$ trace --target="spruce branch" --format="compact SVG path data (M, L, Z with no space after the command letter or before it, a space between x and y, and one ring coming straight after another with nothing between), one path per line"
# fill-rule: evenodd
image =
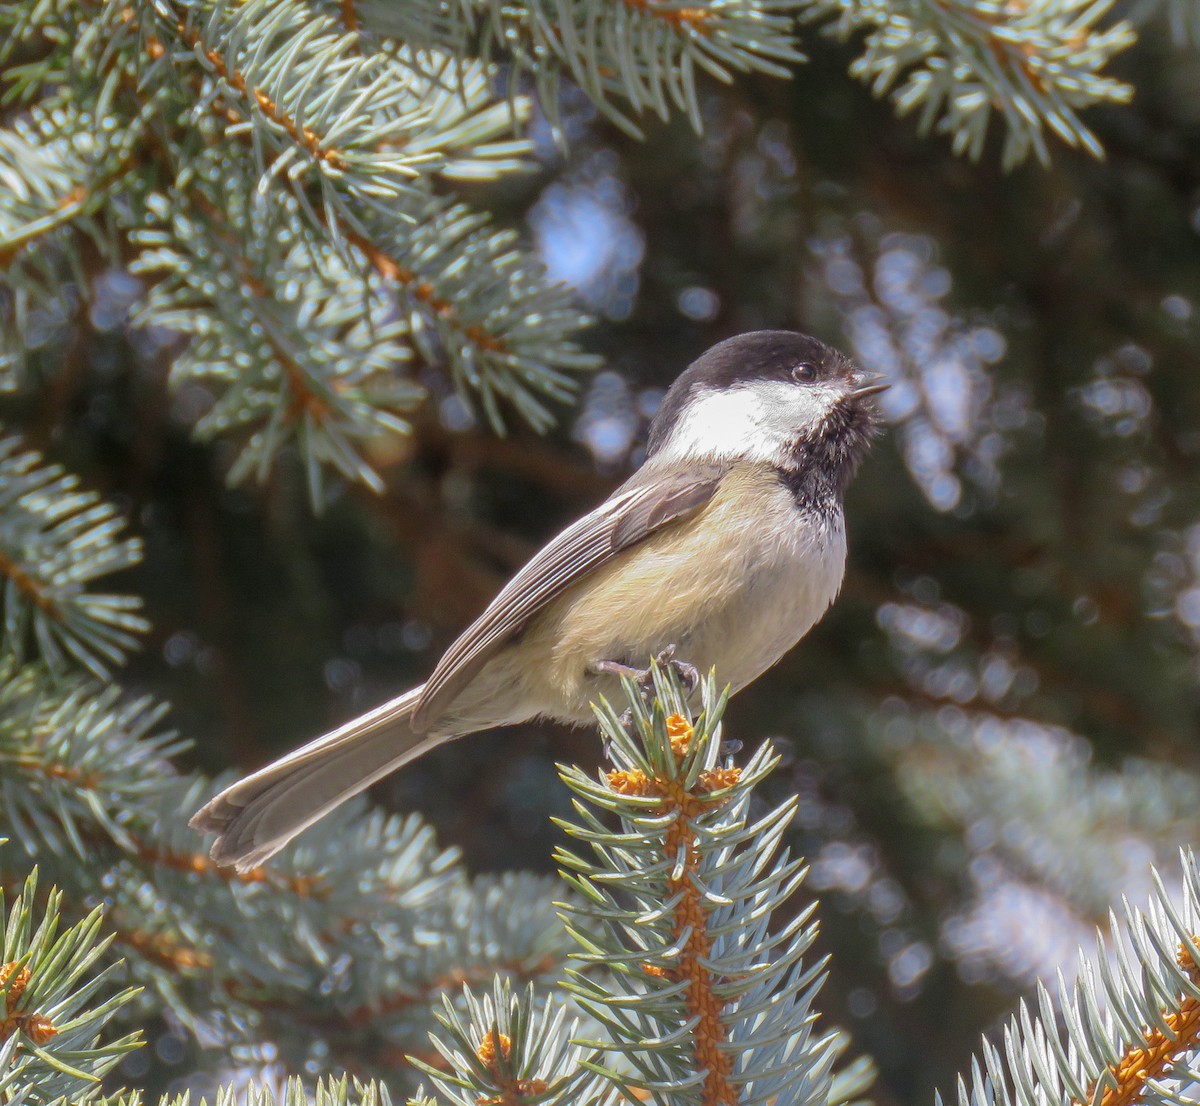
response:
M313 504L323 502L325 467L377 490L383 485L366 455L373 438L410 432L406 417L425 397L407 369L413 344L430 363L444 363L463 395L477 394L494 427L503 429L503 402L540 430L555 421L539 395L565 402L575 393L574 375L594 366L595 360L576 348L571 335L587 321L571 304L567 288L550 282L511 232L490 230L485 217L429 195L402 206L403 219L372 219L363 229L339 220L336 228L352 252L348 261L324 238L306 231L300 203L284 194L269 206L254 204L255 183L213 158L204 169L194 166L188 195L152 203L161 227L136 235L143 250L134 271L158 279L136 321L187 333L192 339L171 368L173 386L197 379L216 389L216 402L196 425L201 438L239 435L245 441L229 479L266 479L282 449L293 445L304 460Z
M550 428L554 418L539 396L563 403L575 395L577 375L595 368L599 361L576 346L572 335L591 321L574 306L567 287L547 281L541 264L517 246L515 233L490 229L487 218L459 204L431 196L411 210L411 222L375 221L360 231L346 230L348 240L377 274L397 290L408 321L412 341L424 358L436 364L445 361L462 396L477 395L492 427L501 432L504 422L502 400L512 405L525 421L540 431Z
M0 268L7 268L23 247L71 220L82 207L86 194L83 187L75 136L56 128L57 133L42 136L26 121L18 121L16 128L0 130L0 176L7 184L0 195Z
M851 65L851 73L869 84L876 95L891 94L899 114L917 113L922 134L934 131L951 135L954 152L979 158L993 113L1000 116L1004 129L1003 163L1010 168L1033 154L1044 164L1049 162L1048 131L1067 144L1101 157L1100 143L1079 117L1079 110L1098 103L1127 103L1133 94L1129 85L1102 72L1111 58L1135 42L1134 30L1126 20L1103 26L1114 0L905 0L807 0L808 19L829 23L829 29L843 39L864 32L864 53Z
M497 974L544 987L560 975L568 944L552 909L556 880L528 875L468 878L456 853L441 848L421 819L388 817L355 802L305 835L269 866L240 874L213 864L186 820L221 784L175 773L165 758L180 747L170 736L156 733L160 710L148 700L124 701L115 689L84 681L56 682L35 665L16 672L9 661L0 676L0 796L14 840L0 855L0 886L14 886L21 879L13 861L36 864L64 889L64 911L83 916L83 905L104 887L107 925L135 980L179 1021L235 1053L252 1040L277 1038L288 1061L303 1064L311 1041L337 1046L352 1040L361 1068L381 1067L396 1050L411 1051L430 1028L443 995L458 993L465 983L489 985Z
M420 27L405 7L382 0L358 0L357 11L366 27L410 41L461 49L471 42L484 58L500 57L510 64L510 89L525 74L534 80L544 112L558 130L559 85L564 75L574 82L610 120L635 137L641 137L636 120L648 112L666 120L673 108L685 112L697 131L702 126L696 83L701 71L727 84L735 72L760 72L784 78L790 65L804 60L796 45L793 17L802 0L535 0L519 5L496 0L470 0L454 5L428 29Z
M400 48L363 51L356 35L339 30L334 19L300 3L179 5L170 0L158 0L153 38L162 54L142 82L178 81L170 63L197 63L197 101L189 120L216 124L223 139L248 139L261 175L260 192L270 179L282 179L303 198L314 180L321 195L317 209L351 217L356 207L372 208L387 216L394 202L412 190L418 178L435 173L449 179L489 179L524 166L529 142L511 135L515 124L527 114L527 106L519 100L505 107L494 100L489 66L440 51Z
M74 224L98 245L111 249L113 212L104 209L116 194L127 189L142 164L141 138L160 103L160 96L149 94L128 115L118 107L122 87L131 77L123 52L134 44L129 23L101 9L71 28L70 48L50 55L44 67L29 66L13 75L10 96L29 99L31 104L0 131L0 168L5 186L0 192L0 272L11 267L22 252L59 228ZM51 39L56 37L48 26L41 28Z
M507 980L496 979L491 994L481 998L464 988L462 1011L446 996L431 1037L445 1067L418 1063L447 1101L457 1106L534 1106L538 1103L565 1106L604 1106L617 1101L615 1089L590 1068L595 1053L573 1042L579 1031L578 1019L568 1019L566 1007L552 999L541 1001L531 986L516 994Z
M496 67L450 52L403 45L390 49L383 55L394 73L393 80L404 88L414 109L420 109L423 119L420 129L403 140L409 152L427 151L436 158L436 176L447 181L488 181L506 173L531 169L531 142L519 134L531 111L528 98L497 99L495 91Z
M13 82L17 94L32 105L0 137L0 171L13 186L0 196L0 385L17 388L30 351L87 324L80 314L92 295L96 257L140 274L151 285L134 318L191 338L175 358L172 380L199 379L214 396L213 408L197 427L201 437L232 435L242 440L231 479L264 478L284 449L300 453L314 502L321 503L328 473L382 487L371 458L378 440L409 431L406 417L425 397L408 366L412 342L464 392L477 388L490 421L499 427L504 404L543 430L553 422L547 402L571 398L575 373L595 364L571 340L585 320L514 236L485 226L486 219L433 192L451 182L486 179L522 168L530 144L514 130L527 115L527 101L497 98L494 65L434 48L370 43L307 4L161 3L87 6L71 13L45 9L38 27L49 43ZM16 16L3 21L23 36L34 32Z
M575 768L560 768L563 779L575 794L576 820L562 824L568 835L591 848L585 857L564 849L556 855L567 881L579 894L579 903L564 906L563 921L580 946L569 990L604 1026L610 1038L591 1043L632 1069L633 1075L598 1063L597 1067L618 1085L641 1087L658 1102L703 1106L825 1102L829 1098L835 1037L814 1032L812 1001L822 979L822 964L803 963L815 933L810 907L772 933L769 923L801 883L803 867L780 844L796 805L793 799L755 819L749 814L752 791L778 762L768 746L761 748L742 769L720 763L721 717L726 702L711 676L703 683L703 713L695 720L675 672L654 667L654 701L647 707L632 682L625 687L630 706L627 724L605 703L596 713L617 768L594 780ZM613 830L605 819L615 816L621 828Z
M403 139L421 123L421 116L406 100L389 67L373 56L363 56L355 47L353 37L342 33L328 17L313 17L300 3L253 0L245 4L184 5L168 0L154 3L159 38L166 48L156 65L167 70L175 63L198 61L213 77L196 109L210 115L214 97L232 97L238 114L228 127L250 133L257 163L272 177L282 177L299 189L316 182L324 206L338 207L347 194L365 202L392 201L405 192L431 159L429 153L404 151ZM325 90L325 95L310 96L313 87Z
M360 448L381 432L407 432L403 415L424 397L409 376L396 377L410 339L429 363L446 365L460 392L476 392L493 427L503 429L502 400L539 431L555 421L540 397L567 401L576 391L572 374L593 368L597 361L576 348L571 335L589 321L572 306L567 288L547 281L540 263L515 245L515 234L487 229L486 218L417 186L405 189L385 209L366 203L310 203L304 189L260 203L266 179L274 180L287 155L269 151L257 175L233 184L244 172L219 154L188 168L186 191L176 193L169 217L161 201L153 209L172 224L167 232L143 231L137 240L160 247L134 264L139 273L169 272L174 279L155 293L141 321L190 330L194 340L176 367L176 379L189 375L228 380L233 385L197 428L204 437L258 422L230 477L264 479L281 447L294 441L305 461L313 503L321 503L323 466L377 489L382 485ZM526 111L522 101L509 110L492 99L489 67L439 53L401 48L372 57L386 69L404 119L421 121L402 134L378 137L380 151L396 145L422 173L435 169L448 179L480 179L520 166L527 142L497 137ZM258 141L244 103L232 107L227 98L212 100L227 135ZM331 329L330 343L295 343L294 334L315 318ZM277 99L243 77L234 90L277 108ZM224 290L209 269L222 260L236 271ZM213 289L231 291L242 303L211 302ZM226 246L213 251L211 236L193 231L206 225ZM279 125L290 135L298 126L289 114ZM242 237L252 224L251 250L244 256ZM252 372L236 362L252 350ZM297 280L297 268L325 279Z
M38 665L19 669L11 657L0 660L0 797L9 834L24 842L34 841L51 852L71 851L83 861L89 857L101 834L129 849L137 847L128 830L139 809L160 792L169 757L184 747L170 735L155 734L165 709L147 698L124 702L116 686L100 687L80 678L59 683L48 695L46 672Z
M429 827L416 817L390 818L357 802L272 865L237 876L208 862L179 812L190 812L214 790L185 780L164 795L160 823L148 831L135 855L113 858L113 925L146 955L131 958L137 972L167 1000L177 1016L238 1049L249 1025L278 1040L296 1065L308 1058L294 1048L315 1037L335 1047L353 1042L360 1069L379 1066L394 1049L410 1050L423 1038L442 994L459 990L465 981L490 981L497 972L525 980L550 981L560 972L566 949L550 912L551 886L545 878L515 877L502 884L469 881L456 854L439 848ZM215 1028L208 1021L220 1011L240 1010L244 1028ZM511 895L519 895L523 904L511 925ZM160 905L152 913L145 908L150 894Z
M0 390L15 391L23 384L31 353L54 342L78 324L78 312L90 295L93 258L115 261L120 252L120 232L130 211L140 206L144 152L140 144L146 124L158 106L153 97L128 116L118 113L107 99L115 95L122 73L98 73L94 60L81 58L62 73L51 73L56 88L14 119L10 128L0 128L0 289ZM92 42L111 26L97 18L83 28L82 39ZM118 27L116 40L128 30Z
M916 741L894 755L897 778L912 807L926 819L948 822L959 833L971 825L1021 826L1021 834L996 834L985 851L1020 879L1047 890L1092 925L1106 923L1110 909L1141 871L1144 855L1164 859L1160 843L1190 840L1200 829L1200 777L1173 765L1130 758L1117 771L1094 765L1090 749L1075 735L1023 719L1002 720L982 712L969 716L965 733L949 734L939 727L935 712L916 715ZM1117 861L1137 841L1136 860Z
M195 427L202 439L238 432L245 438L229 480L266 479L281 449L294 444L303 458L313 505L323 503L325 466L379 491L382 482L362 453L363 445L384 432L406 434L410 428L403 416L420 402L424 391L401 372L410 355L405 328L378 282L366 283L325 241L306 233L299 218L300 203L285 195L269 206L252 203L254 184L214 159L195 175L191 195L153 203L161 229L145 230L136 237L143 250L133 271L158 278L136 321L188 334L191 340L172 366L172 386L197 379L217 388L215 402Z
M37 453L23 449L17 437L0 438L0 577L4 578L2 647L19 659L35 650L53 672L62 673L75 663L100 676L122 661L149 625L139 613L140 600L132 596L90 590L90 585L101 576L133 566L141 559L141 540L121 535L124 523L113 506L94 493L80 490L78 480L56 465L46 465Z
M132 1001L136 992L130 988L112 993L113 967L100 967L111 938L102 936L103 913L98 907L77 923L64 929L61 914L63 894L55 888L39 901L37 872L29 876L10 906L0 891L0 1101L38 1106L66 1099L80 1103L94 1102L101 1096L99 1081L129 1051L141 1045L138 1033L101 1043L101 1033L118 1012Z
M973 1063L969 1079L959 1079L959 1106L1045 1106L1048 1102L1069 1106L1129 1106L1136 1102L1154 1105L1184 1102L1200 1075L1200 994L1200 875L1193 852L1186 850L1181 855L1183 874L1181 893L1168 889L1155 872L1155 893L1144 911L1125 902L1120 920L1113 914L1109 928L1115 936L1106 941L1098 935L1095 957L1089 958L1081 950L1076 984L1068 991L1060 973L1061 1011L1046 987L1039 985L1034 1003L1023 1003L1004 1031L1001 1048L984 1040L981 1057Z

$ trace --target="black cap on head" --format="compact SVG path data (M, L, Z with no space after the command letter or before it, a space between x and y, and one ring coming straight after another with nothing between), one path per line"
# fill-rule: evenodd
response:
M720 391L755 381L791 381L798 365L810 365L815 371L814 379L848 378L853 371L852 363L843 354L812 337L798 332L779 330L763 330L738 335L715 344L688 367L673 383L664 397L649 431L648 451L652 453L667 439L691 396L698 391Z

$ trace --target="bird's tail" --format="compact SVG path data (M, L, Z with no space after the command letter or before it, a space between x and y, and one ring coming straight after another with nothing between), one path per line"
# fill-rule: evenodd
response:
M210 853L217 863L245 871L257 866L284 847L291 839L345 801L404 764L448 739L446 735L434 736L415 732L408 723L422 690L420 686L300 748L225 789L191 817L191 827L218 835Z

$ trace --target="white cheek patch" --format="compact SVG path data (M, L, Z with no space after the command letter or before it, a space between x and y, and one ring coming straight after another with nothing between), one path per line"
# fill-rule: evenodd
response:
M832 384L793 385L778 381L763 381L719 391L704 391L695 396L656 455L659 460L683 460L701 457L716 458L735 458L773 463L781 459L786 445L797 437L815 432L841 395L841 387Z

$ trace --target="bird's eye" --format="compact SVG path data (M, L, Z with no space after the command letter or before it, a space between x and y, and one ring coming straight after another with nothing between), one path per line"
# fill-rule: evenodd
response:
M812 383L816 378L816 368L812 364L802 363L793 368L792 373L793 379L800 383Z

